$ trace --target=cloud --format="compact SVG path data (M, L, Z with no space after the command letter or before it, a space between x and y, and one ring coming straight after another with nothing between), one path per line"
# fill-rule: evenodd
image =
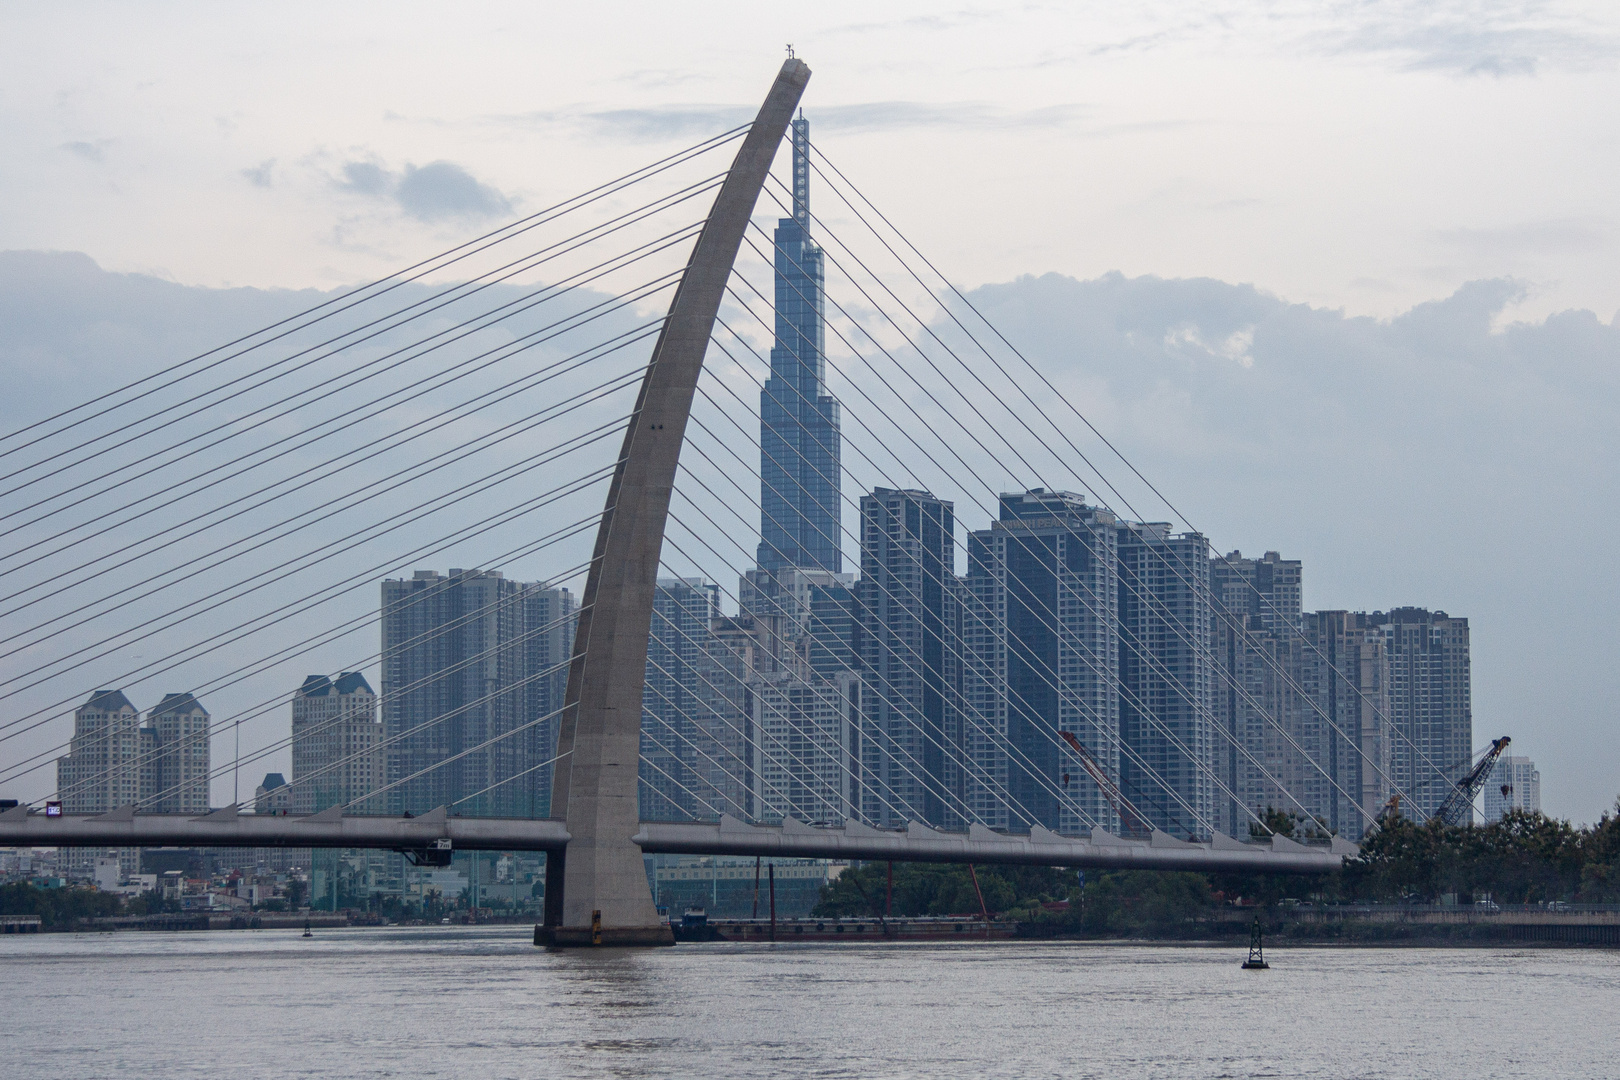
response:
M439 161L420 167L408 166L395 191L395 198L406 213L423 221L457 217L488 217L508 213L511 209L511 200L494 188L480 183L467 171L451 162Z
M387 194L396 181L392 174L374 162L348 162L342 168L343 178L339 186L356 194L379 196Z
M31 570L29 581L53 581L53 590L7 631L96 602L104 582L59 594L54 588L83 557L134 551L131 528L158 540L108 588L125 588L161 572L173 587L150 597L125 596L126 604L97 625L97 638L170 610L186 610L185 624L169 633L153 632L84 673L12 698L10 715L46 708L101 678L113 679L138 702L156 702L169 685L194 688L274 653L272 649L376 613L378 579L428 567L498 565L516 579L533 580L589 560L593 532L578 532L526 566L504 555L565 523L601 512L605 482L505 526L483 527L449 545L442 538L487 521L540 492L506 467L543 450L557 431L578 434L633 408L635 384L518 438L487 442L475 457L433 459L484 432L527 421L554 403L590 393L608 368L634 375L651 347L582 366L562 363L576 348L629 331L642 321L635 312L598 312L586 339L539 341L518 359L478 372L472 359L488 348L609 299L586 288L555 297L529 313L517 310L526 288L503 283L427 315L439 287L407 282L351 313L327 306L331 317L301 333L282 321L343 295L343 291L194 288L144 274L106 272L79 253L0 252L0 364L9 392L0 396L0 431L9 432L202 353L224 367L181 366L178 384L66 433L51 452L112 431L121 437L81 465L72 484L112 469L117 481L89 483L42 520L27 526L15 508L62 488L46 484L13 495L0 514L13 533L4 549L34 555L50 533L78 526L82 539ZM249 715L244 748L284 738L285 718L261 717L262 739L254 733L253 703L277 697L309 670L352 670L377 651L375 629L325 643L203 695L214 716ZM233 439L304 438L322 421L331 435L319 442L283 444L239 476L225 463L246 463L226 443L143 480L118 472L152 448L237 416L255 416L254 430L234 429ZM398 527L380 547L346 539L347 550L301 574L287 566L290 538L210 572L202 553L298 514L313 525L301 553L379 522ZM201 598L252 578L264 583L252 610L269 613L304 596L322 596L321 608L264 630L267 636L225 644L242 619L237 607L212 608ZM375 367L375 358L478 313L498 310L510 316L503 327L423 354L410 365ZM411 461L443 465L384 496L407 451L356 461L353 469L322 478L321 462L416 429L422 438L407 445ZM182 488L176 469L208 479L210 495L186 500L121 529L102 529L129 500ZM130 668L183 647L186 642L219 643L219 652L150 680L125 677ZM16 761L48 750L73 730L67 715L7 746ZM292 334L249 352L219 346L273 324ZM292 373L285 358L318 355L334 341L366 339L377 329L382 335ZM36 650L0 650L0 679L42 662ZM55 781L49 764L6 792L44 795ZM458 402L486 405L435 431L423 421ZM210 413L197 413L199 380L232 388ZM611 462L620 442L613 437L580 452L591 468ZM389 331L370 322L387 310L423 316ZM457 377L438 394L417 397L429 373ZM143 442L135 416L154 411L179 427L147 427ZM7 470L41 456L10 440ZM514 377L550 369L558 377L515 389ZM440 499L441 514L412 520L410 509ZM202 533L193 515L218 510L213 529ZM475 488L501 474L513 481L478 495ZM362 423L385 394L395 407ZM262 502L278 483L287 500ZM290 415L275 402L303 404ZM354 587L332 587L354 574Z
M1086 21L1079 42L1041 42L1057 49L1035 65L1067 66L1112 53L1143 53L1187 48L1226 55L1254 49L1295 58L1302 54L1343 58L1369 58L1403 72L1433 72L1459 77L1505 78L1534 76L1546 71L1585 71L1610 67L1620 58L1620 39L1612 22L1542 0L1347 0L1254 3L1247 0L1209 0L1197 5L1148 1L1115 18L1103 8Z
M991 130L1050 128L1069 125L1083 116L1085 106L1063 103L1032 110L1011 110L980 101L932 102L892 100L808 107L806 113L819 130L846 133L924 128ZM491 118L494 122L527 128L560 126L572 128L595 138L635 142L698 138L716 134L751 122L758 106L739 104L692 104L645 108L595 110L583 108L538 112Z
M482 183L460 165L442 160L419 166L408 164L399 172L392 171L373 161L351 161L344 164L336 186L343 191L392 203L409 216L424 222L457 219L493 217L510 213L513 201L498 189Z
M87 161L98 163L104 161L104 150L112 141L107 139L101 139L94 142L84 141L73 141L61 144L60 148Z
M1583 71L1611 66L1620 55L1620 42L1612 32L1571 17L1559 17L1538 5L1488 3L1467 5L1403 4L1375 4L1355 8L1353 20L1313 34L1321 50L1334 55L1370 55L1391 59L1401 70L1438 72L1455 76L1500 78L1536 75L1547 69Z
M1251 352L1254 336L1253 325L1232 332L1223 339L1215 342L1207 341L1201 328L1195 323L1185 323L1171 329L1165 335L1164 344L1167 351L1184 353L1189 346L1208 355L1236 362L1245 367L1252 367L1254 362Z
M267 188L272 186L272 171L277 159L272 158L266 160L255 166L241 170L241 175L255 186Z
M1614 231L1610 222L1593 218L1562 218L1528 222L1490 228L1456 228L1436 231L1433 236L1443 243L1486 255L1597 250L1609 244Z
M899 32L907 34L946 32L989 20L1004 18L1000 13L991 10L960 9L948 11L888 20L845 24L823 30L821 35L830 37L840 35L866 36L876 33Z
M695 138L719 133L751 122L758 107L739 104L692 104L644 108L598 110L586 108L561 109L490 117L493 123L524 128L569 127L593 137L637 142Z
M1078 120L1085 108L1081 105L1065 103L1029 110L1010 110L982 102L957 102L933 103L898 100L821 107L814 110L813 122L824 129L846 133L928 127L988 130L1047 128L1064 126Z

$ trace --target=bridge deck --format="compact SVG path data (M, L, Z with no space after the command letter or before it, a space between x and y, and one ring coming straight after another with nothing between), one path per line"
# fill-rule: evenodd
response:
M718 823L642 822L633 840L644 853L1008 864L1223 872L1318 873L1335 870L1360 849L1337 838L1329 846L1308 846L1281 838L1254 845L1219 836L1210 843L1187 843L1156 832L1149 840L1125 840L1100 831L1084 838L1062 836L1037 827L1030 835L1006 835L976 825L967 833L943 832L915 822L904 832L879 830L851 821L837 828L812 826L790 819L779 826L756 826L725 816ZM572 839L560 820L451 817L442 808L418 817L342 816L331 811L311 816L244 815L229 807L204 816L136 813L129 807L102 816L29 814L20 807L0 815L0 846L67 847L291 847L421 849L447 839L456 850L559 851Z

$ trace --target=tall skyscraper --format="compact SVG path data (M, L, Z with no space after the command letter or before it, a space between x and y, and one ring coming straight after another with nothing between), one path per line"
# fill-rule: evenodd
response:
M1199 533L1172 534L1169 524L1121 522L1117 530L1120 637L1119 648L1121 739L1131 752L1121 755L1120 776L1124 793L1153 826L1179 838L1207 835L1214 824L1214 785L1211 778L1215 670L1208 637L1211 617L1210 572L1206 539Z
M1059 733L1071 732L1108 776L1119 776L1117 521L1109 511L1087 505L1079 494L1038 490L1000 496L1000 520L969 536L967 590L969 601L962 620L965 648L963 737L971 768L968 803L976 816L993 827L1025 832L1032 823L1070 835L1084 833L1093 823L1117 830L1117 814Z
M452 569L446 577L430 570L382 583L382 710L388 783L401 782L388 793L388 812L423 813L445 804L464 816L544 817L549 811L551 769L540 766L553 756L574 621L573 599L567 591L508 580L500 572Z
M839 405L825 390L823 253L811 239L808 190L809 160L808 123L802 116L793 122L794 217L781 219L775 233L775 343L771 352L771 371L761 395L761 430L762 524L757 566L772 573L790 566L839 572L842 568L840 537L840 496L841 454Z
M1540 811L1540 776L1532 759L1521 756L1506 756L1498 760L1485 787L1483 811L1485 823L1500 821L1508 810Z
M1402 811L1420 822L1433 814L1472 764L1471 671L1468 620L1418 608L1397 608L1370 616L1384 638L1389 665L1392 735L1392 779L1406 796Z
M861 499L861 578L856 588L857 650L865 682L860 743L862 766L862 815L874 824L903 827L911 819L938 826L960 823L966 779L960 767L961 714L960 641L962 591L954 572L954 505L923 491L877 488Z
M711 618L707 657L719 691L711 693L713 716L749 733L732 751L736 771L749 777L745 799L751 813L761 819L829 820L858 814L858 783L849 771L861 699L851 643L854 630L851 578L842 574L840 514L841 453L839 408L825 384L824 259L810 235L808 122L802 115L792 123L793 215L780 220L774 238L775 333L770 375L761 393L761 534L756 567L741 577L737 618Z

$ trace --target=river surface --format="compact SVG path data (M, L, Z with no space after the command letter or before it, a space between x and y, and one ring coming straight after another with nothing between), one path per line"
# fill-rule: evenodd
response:
M1242 948L1092 944L690 945L661 950L548 952L531 946L529 927L327 930L303 940L295 930L0 937L0 1076L16 1080L40 1077L289 1078L783 1077L1346 1078L1620 1078L1620 951L1524 949L1269 949L1270 971L1241 971Z

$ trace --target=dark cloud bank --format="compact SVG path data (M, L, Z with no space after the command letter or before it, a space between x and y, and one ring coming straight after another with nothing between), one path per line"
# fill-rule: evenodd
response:
M1581 310L1492 329L1521 288L1510 281L1478 281L1386 322L1287 302L1253 288L1210 280L1104 277L1089 282L1051 275L980 288L972 301L1070 396L1222 548L1276 549L1305 560L1307 605L1367 609L1418 603L1470 617L1474 630L1476 743L1505 731L1540 764L1547 807L1588 820L1613 801L1620 779L1620 684L1612 659L1620 579L1614 565L1620 409L1620 324ZM9 429L81 399L89 388L121 383L307 307L324 293L183 287L151 277L105 273L82 254L0 253L0 358L9 392L0 401L0 422ZM391 174L380 189L405 205L407 177Z

